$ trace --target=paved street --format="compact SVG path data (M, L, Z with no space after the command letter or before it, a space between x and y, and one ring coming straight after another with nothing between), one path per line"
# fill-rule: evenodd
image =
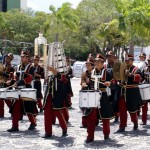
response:
M20 131L16 133L7 133L7 129L11 127L11 119L6 106L5 113L5 118L0 120L0 150L21 150L19 149L28 150L49 150L47 149L56 150L67 150L94 149L117 150L150 150L150 122L148 119L148 125L144 126L139 125L139 131L132 131L133 126L129 117L128 121L128 125L125 132L122 134L115 133L118 128L118 124L114 124L112 119L111 124L111 132L110 136L111 140L107 141L103 141L102 127L101 123L96 127L95 136L95 141L90 144L85 144L84 141L86 138L86 129L80 129L81 122L81 118L82 114L79 108L78 103L78 92L80 89L80 78L72 78L72 85L74 93L74 97L72 99L73 109L69 110L70 114L70 122L68 125L68 135L65 139L61 137L62 132L57 120L56 125L53 125L53 135L54 135L52 139L44 139L40 137L44 134L44 129L43 114L39 114L37 118L37 123L38 125L36 131L28 131L29 123L27 118L25 115L23 121L20 121L20 128L19 126ZM141 123L141 118L139 118L139 123ZM150 120L150 116L149 117Z

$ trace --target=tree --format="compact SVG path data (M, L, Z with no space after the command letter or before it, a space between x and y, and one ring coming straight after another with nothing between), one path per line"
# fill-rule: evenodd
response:
M121 30L126 31L129 35L129 52L133 54L134 50L134 46L135 44L134 39L138 38L137 37L142 39L142 45L145 40L145 39L149 38L150 34L150 12L149 14L150 6L150 1L148 0L114 0L116 9L118 13L118 19L120 24L119 26Z

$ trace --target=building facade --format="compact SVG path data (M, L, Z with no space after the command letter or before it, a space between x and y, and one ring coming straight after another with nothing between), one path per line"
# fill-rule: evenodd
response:
M5 12L6 12L13 9L26 9L27 7L27 0L0 0L0 11Z

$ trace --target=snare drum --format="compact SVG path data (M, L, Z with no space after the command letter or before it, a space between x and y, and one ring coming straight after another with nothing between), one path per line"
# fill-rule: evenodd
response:
M11 90L7 90L6 93L6 98L9 99L19 99L19 90L17 89L13 89Z
M141 84L143 85L139 85L140 92L142 100L150 100L150 84Z
M24 88L26 89L21 89L20 92L20 98L24 101L37 101L36 94L36 89L28 88Z
M0 88L0 98L5 99L6 99L6 92L7 88Z
M80 91L79 92L79 107L82 108L89 108L100 107L101 92L102 91L97 90L99 91L91 90L82 90Z

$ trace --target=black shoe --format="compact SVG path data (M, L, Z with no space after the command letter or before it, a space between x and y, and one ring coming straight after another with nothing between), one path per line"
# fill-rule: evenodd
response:
M22 121L23 120L23 116L18 120Z
M110 139L109 136L104 136L104 140L109 140Z
M40 108L40 113L43 113L43 109Z
M116 131L119 132L124 132L125 130L125 128L120 128Z
M9 132L15 132L19 131L19 129L15 127L13 127L7 130Z
M114 123L118 123L119 121L119 117L117 115L114 120Z
M67 130L63 130L62 133L62 137L66 137L68 134L67 135Z
M80 126L80 128L87 128L87 126Z
M52 121L52 125L55 125L57 123L53 122Z
M35 130L35 127L38 125L34 124L30 124L29 128L27 129L30 130Z
M148 123L145 122L143 122L139 125L146 125Z
M52 137L52 134L45 134L45 135L41 137L47 139L48 139Z
M94 141L93 139L87 139L86 138L85 143L90 143Z
M137 130L138 128L138 123L134 123L134 125L133 130Z

